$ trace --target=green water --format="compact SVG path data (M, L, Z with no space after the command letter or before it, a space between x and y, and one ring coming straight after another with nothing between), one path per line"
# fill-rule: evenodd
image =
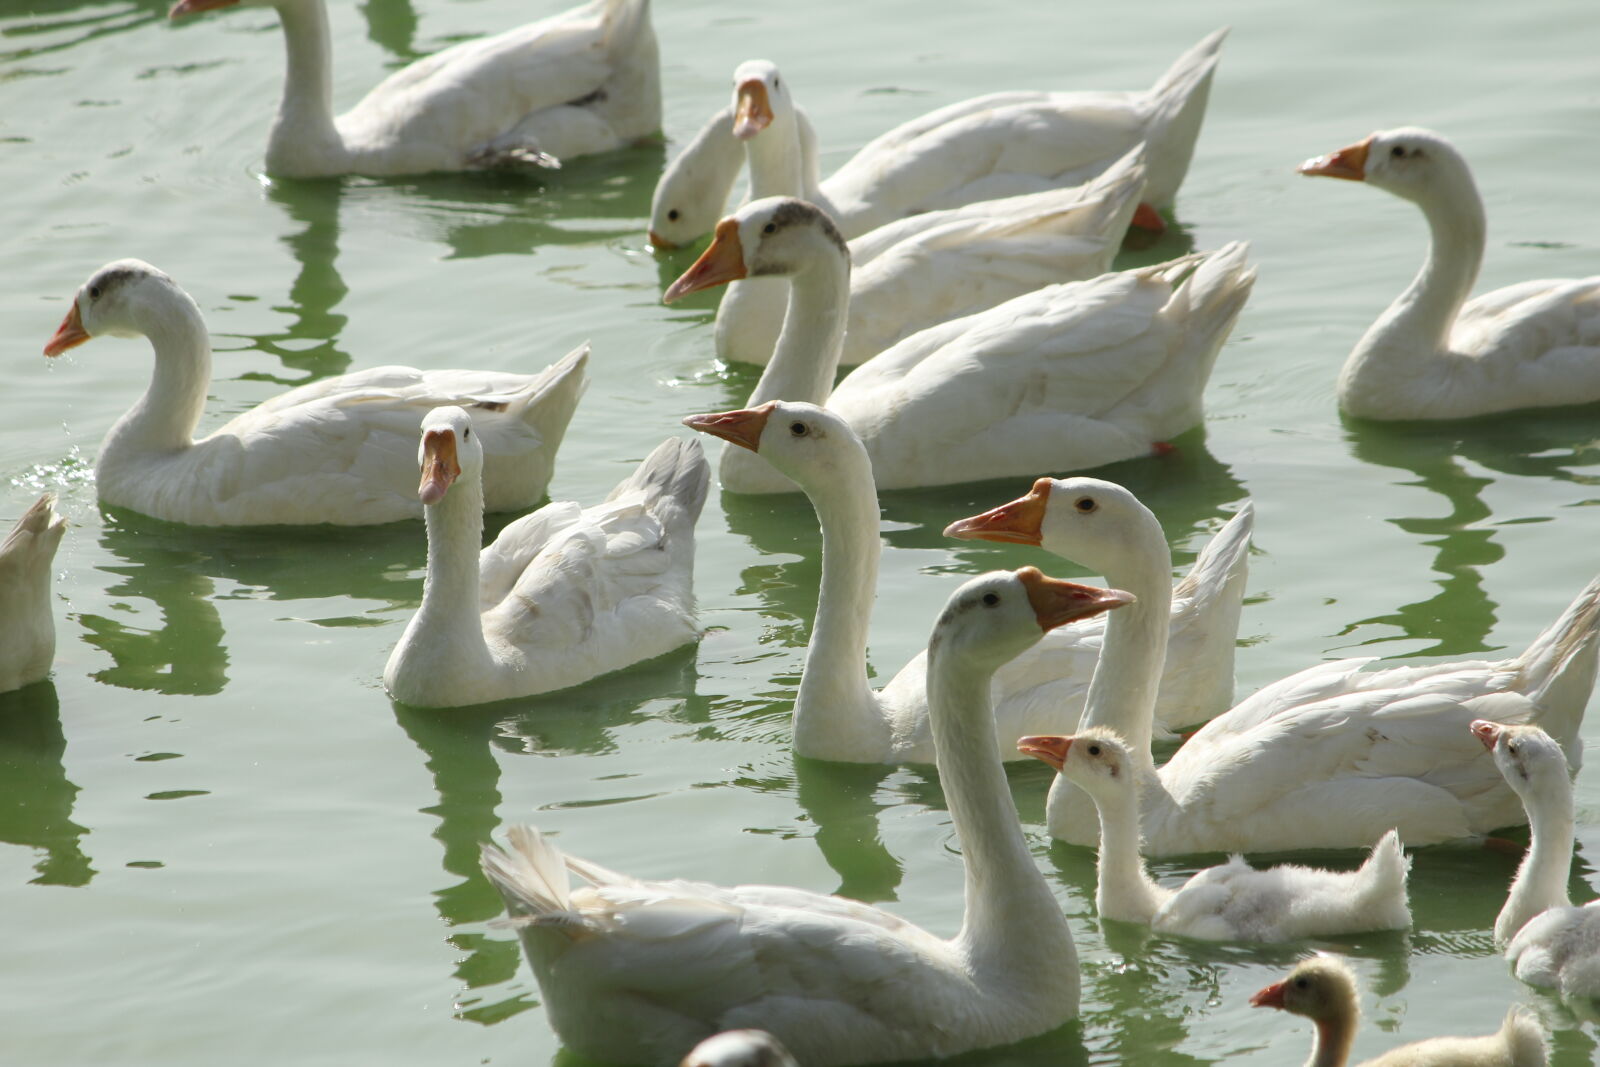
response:
M544 1063L559 1056L533 981L476 865L476 847L506 822L535 821L576 853L637 875L783 883L879 901L945 935L960 923L960 860L931 770L844 768L790 757L787 718L815 599L819 534L804 501L709 500L699 531L697 589L708 634L699 648L567 694L460 713L396 711L378 683L384 659L421 594L422 527L282 533L194 531L97 508L87 470L104 431L144 388L151 362L145 344L104 338L52 363L38 355L77 285L105 260L138 255L169 271L203 306L219 352L205 429L299 381L381 363L533 370L592 338L591 383L560 454L552 494L594 502L687 413L739 406L755 376L712 364L708 298L665 309L658 294L690 256L653 257L642 235L651 190L669 147L576 163L557 175L271 184L257 175L283 58L270 12L225 12L169 27L162 1L0 0L0 331L9 352L0 438L0 519L8 524L42 488L56 488L72 524L57 561L59 651L52 682L0 698L0 966L6 1063L123 1065ZM1215 25L1233 25L1173 233L1126 264L1249 238L1261 278L1208 389L1209 420L1171 455L1113 468L1164 520L1180 568L1246 497L1259 513L1238 661L1239 694L1320 659L1350 655L1458 657L1523 646L1600 567L1595 408L1408 430L1341 421L1332 402L1338 362L1422 260L1424 224L1411 206L1360 185L1298 179L1293 164L1389 125L1426 124L1453 136L1475 166L1491 224L1483 287L1600 270L1594 63L1600 12L1592 3L1073 3L737 5L657 0L669 135L685 138L725 96L738 60L774 58L818 124L829 167L890 123L992 88L1139 88ZM1294 1064L1306 1055L1309 1027L1245 1002L1301 952L1144 939L1094 922L1091 853L1050 844L1041 826L1048 769L1029 764L1010 774L1041 865L1056 885L1085 959L1083 1023L972 1063ZM1472 849L1434 847L1415 856L1413 932L1341 941L1368 986L1358 1057L1431 1033L1491 1030L1510 1002L1533 1003L1554 1031L1557 1064L1593 1063L1593 1033L1508 975L1488 937L1515 859ZM1024 482L888 495L871 661L887 677L917 650L959 575L1039 560L1021 547L944 542L945 522L1018 495ZM554 10L553 3L368 0L333 8L341 105L408 58ZM1575 899L1596 894L1600 783L1580 775Z

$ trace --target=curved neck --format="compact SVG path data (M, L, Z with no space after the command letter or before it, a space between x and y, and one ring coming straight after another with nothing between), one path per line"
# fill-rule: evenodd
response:
M890 727L868 681L866 651L871 613L877 589L879 557L879 508L869 460L859 446L843 468L807 490L822 529L822 571L817 609L794 710L794 747L801 754L818 758L851 760L880 759L890 746Z
M1574 816L1571 784L1564 774L1552 774L1547 782L1550 795L1539 798L1539 803L1531 803L1525 798L1530 824L1530 844L1509 890L1506 902L1497 918L1494 931L1496 945L1503 948L1527 922L1549 908L1570 905L1567 881L1570 874L1574 843Z
M849 295L850 264L846 255L830 250L811 259L805 266L790 277L790 299L773 355L745 406L753 407L773 399L824 405L832 390L841 353Z
M1029 984L1037 969L1047 968L1072 984L1071 1002L1078 1003L1077 954L1064 915L1029 852L999 754L989 694L994 670L953 655L937 641L930 644L928 659L929 716L941 783L965 860L965 905L963 926L956 939L975 971L987 971L995 978Z
M1105 576L1109 585L1134 593L1137 601L1108 615L1102 652L1091 679L1081 726L1106 726L1125 738L1136 781L1142 771L1154 769L1151 747L1156 699L1165 665L1171 613L1171 554L1159 526L1141 538L1146 542L1140 551L1127 554L1138 563L1110 570Z
M155 354L153 374L147 392L109 431L102 445L99 464L115 464L121 454L172 453L192 448L194 431L202 415L211 374L211 347L202 314L191 296L175 288L167 291L171 299L143 316L138 329L149 339Z
M1140 852L1140 826L1137 789L1131 780L1094 798L1100 825L1100 840L1097 862L1096 908L1102 918L1148 924L1173 893L1159 887L1149 875Z
M305 173L312 169L302 162L334 147L342 152L343 142L337 130L332 109L332 71L331 34L324 0L282 0L276 5L286 42L286 71L282 97L269 137L267 160L268 170Z
M483 494L481 477L461 477L452 485L440 502L424 508L427 533L427 568L422 602L407 633L438 636L428 638L459 653L464 646L474 651L482 649L487 656L479 603L479 559L483 525Z
M808 163L802 140L802 131L798 112L791 109L780 115L775 115L769 126L744 142L745 158L749 167L749 199L754 200L774 196L808 198L815 185L814 180L808 189L808 167L814 168L814 163Z
M1347 1009L1335 1017L1315 1020L1316 1034L1311 1055L1304 1067L1345 1067L1348 1061L1359 1018L1359 1009L1353 997Z

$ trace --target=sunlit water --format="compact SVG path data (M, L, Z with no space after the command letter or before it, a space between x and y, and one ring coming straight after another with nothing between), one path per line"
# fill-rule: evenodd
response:
M542 1063L559 1050L511 932L490 928L500 902L477 871L476 848L506 822L535 821L574 852L639 875L785 883L881 902L945 935L960 923L960 860L931 768L857 769L792 759L787 724L818 579L818 530L803 500L710 500L697 535L701 646L567 694L463 712L397 711L378 684L383 660L421 594L421 524L350 530L206 532L98 510L88 471L102 433L145 387L151 361L145 344L103 338L52 364L38 355L77 285L103 261L137 255L169 271L204 307L219 352L207 428L298 381L386 362L531 370L592 338L591 382L558 461L553 495L594 502L687 413L739 406L755 375L713 365L707 297L664 309L658 294L691 256L654 257L642 238L651 187L671 146L576 163L557 175L271 184L257 176L283 55L270 12L225 12L169 27L160 1L11 0L0 7L1 326L10 354L0 435L0 517L7 525L43 487L56 489L73 524L58 556L58 653L53 682L0 698L0 972L7 1062L122 1065ZM1247 237L1261 278L1208 389L1209 420L1170 456L1111 468L1162 516L1180 568L1246 497L1258 504L1257 539L1238 659L1239 693L1325 657L1469 656L1521 648L1599 568L1594 408L1416 429L1343 422L1332 404L1336 368L1353 341L1420 263L1426 234L1414 208L1369 188L1295 177L1293 164L1388 125L1424 123L1454 137L1475 167L1491 220L1483 288L1532 277L1589 275L1600 265L1593 4L1048 4L801 3L781 8L657 0L670 136L681 139L726 98L729 72L745 57L776 59L817 122L830 167L890 123L992 88L1140 88L1210 28L1231 24L1205 130L1169 237L1120 261L1129 265ZM1037 854L1078 934L1086 978L1082 1024L972 1063L1297 1063L1310 1043L1307 1025L1245 1003L1305 949L1213 946L1100 929L1092 915L1092 854L1050 844L1041 826L1048 769L1034 764L1010 772ZM1534 1003L1554 1032L1558 1064L1592 1062L1592 1033L1508 975L1488 936L1515 859L1470 848L1432 848L1415 856L1413 932L1341 941L1367 983L1361 1056L1430 1033L1491 1030L1510 1002ZM943 541L945 522L1020 493L1022 481L887 496L872 663L887 676L916 650L959 575L1039 560L1024 548ZM548 3L369 0L333 10L341 104L411 57L554 10ZM1595 895L1600 785L1582 775L1574 898ZM1197 864L1161 863L1171 879Z

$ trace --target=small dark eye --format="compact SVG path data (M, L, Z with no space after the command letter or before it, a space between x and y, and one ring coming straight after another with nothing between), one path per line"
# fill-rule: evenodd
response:
M1306 978L1303 977L1296 980L1294 984L1295 988L1303 990L1308 988L1309 983Z
M982 602L987 606L994 606L1000 603L1000 598L997 593L990 592L983 595Z
M680 217L680 213L678 209L670 209L667 214L668 221L677 221Z
M1404 158L1406 154L1404 146L1396 145L1391 148L1391 158Z
M776 77L775 77L772 84L774 89L778 89L780 86L780 80Z
M101 290L99 286L91 286L88 291L89 296L91 300L98 300L101 294Z
M1097 745L1090 745L1087 752L1092 756L1099 756L1101 753L1101 747Z
M1094 498L1086 496L1077 499L1074 503L1074 507L1081 513L1091 513L1097 509L1097 503Z
M796 421L790 424L791 434L796 437L802 437L807 435L809 428L803 421Z
M463 435L463 439L470 439L471 435L471 431L470 427L465 429Z
M763 234L771 234L775 233L777 228L775 223L769 222L763 229Z

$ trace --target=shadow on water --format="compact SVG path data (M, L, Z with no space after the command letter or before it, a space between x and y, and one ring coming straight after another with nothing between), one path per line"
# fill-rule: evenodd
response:
M87 886L95 873L79 842L88 830L72 821L72 807L80 788L67 778L63 760L66 747L55 684L48 680L0 695L0 792L0 840L40 852L31 885Z
M1584 486L1600 484L1600 474L1581 472L1600 463L1600 443L1595 434L1595 419L1600 410L1593 405L1448 423L1370 423L1346 418L1345 431L1355 457L1367 463L1399 469L1415 476L1394 484L1421 487L1443 498L1449 509L1442 517L1392 517L1389 521L1435 550L1433 566L1440 591L1426 601L1400 606L1395 612L1353 622L1343 633L1374 624L1385 628L1382 634L1359 643L1369 645L1393 641L1433 640L1433 644L1395 657L1459 655L1492 649L1487 640L1496 620L1495 608L1482 587L1482 569L1504 557L1504 548L1495 541L1495 527L1506 522L1550 521L1551 516L1525 516L1496 522L1482 492L1497 479L1470 468L1474 466L1516 477L1565 481ZM1600 492L1580 503L1600 503Z

